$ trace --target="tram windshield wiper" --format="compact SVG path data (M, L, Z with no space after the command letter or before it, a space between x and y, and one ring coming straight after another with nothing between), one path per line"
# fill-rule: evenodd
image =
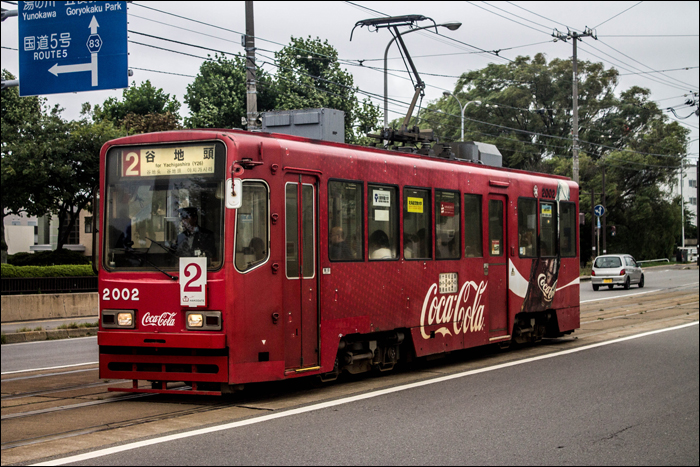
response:
M135 258L141 262L145 262L155 269L164 274L174 281L178 281L178 278L172 275L161 269L145 257L145 255L139 255L137 251L132 248L133 242L125 242L124 251L125 253L129 253Z

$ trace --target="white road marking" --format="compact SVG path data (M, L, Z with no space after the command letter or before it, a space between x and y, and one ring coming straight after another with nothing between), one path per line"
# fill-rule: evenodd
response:
M21 373L39 371L52 370L57 369L70 368L74 367L98 364L100 362L96 361L95 362L91 362L75 364L66 365L50 367L40 368L21 370L2 372L1 375L5 375Z
M285 411L216 426L141 441L73 456L53 460L32 465L43 466L62 465L75 462L79 462L162 443L255 424L277 419L324 409L424 386L491 371L584 351L629 340L697 325L699 321L693 322L669 328L657 330L566 350L554 353L496 365L484 368L459 373L372 392Z
M620 295L612 297L607 297L596 299L580 301L580 305L581 304L592 302L608 300L627 297L631 297L650 293L663 292L668 290L666 288L661 290L653 290L636 293L631 293L624 295ZM674 288L688 287L700 284L700 282L692 282L694 283L683 284Z

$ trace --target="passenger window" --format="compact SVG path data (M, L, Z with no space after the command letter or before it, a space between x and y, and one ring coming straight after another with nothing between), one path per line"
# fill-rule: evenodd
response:
M363 187L362 183L331 181L329 183L328 218L329 258L334 261L362 261L364 248L363 227Z
M423 189L404 188L404 207L403 211L404 215L403 219L404 225L404 258L409 259L428 259L432 258L432 232L430 208L430 191Z
M520 198L518 201L518 237L519 255L522 257L537 257L537 199Z
M242 205L237 211L235 258L235 265L239 271L244 272L266 261L269 255L268 245L269 231L268 218L268 190L265 184L258 182L243 182Z
M483 256L482 237L482 200L480 195L464 194L465 216L465 257L470 258Z
M435 198L435 218L436 232L435 245L436 259L460 259L460 198L458 193L442 191L436 191Z
M503 232L504 228L504 213L503 202L499 200L489 200L489 242L490 256L494 257L503 256L504 254L504 236Z
M397 204L397 188L374 185L368 185L368 196L370 200L368 204L369 256L370 260L394 259L398 258L399 242L399 224Z
M574 203L560 202L560 207L561 211L560 216L560 251L562 257L576 257L576 230L577 226L576 207Z
M556 224L557 214L556 204L552 202L540 202L540 257L551 257L557 255L557 228Z

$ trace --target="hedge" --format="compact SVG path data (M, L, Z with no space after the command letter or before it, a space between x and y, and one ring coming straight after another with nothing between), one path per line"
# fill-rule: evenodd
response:
M91 265L70 265L48 266L16 266L9 264L0 264L0 275L4 278L18 278L25 277L29 278L52 277L91 276L95 275Z
M83 265L90 264L91 258L81 253L63 249L60 250L46 251L33 252L35 253L20 252L13 255L8 255L7 263L17 266L42 266L65 265Z

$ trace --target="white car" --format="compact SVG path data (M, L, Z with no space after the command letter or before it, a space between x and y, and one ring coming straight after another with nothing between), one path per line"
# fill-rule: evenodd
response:
M636 262L632 256L625 254L612 254L595 257L591 274L592 287L594 291L598 290L600 286L607 285L610 290L616 285L622 286L628 290L632 284L637 284L640 288L644 287L644 274L640 265Z

